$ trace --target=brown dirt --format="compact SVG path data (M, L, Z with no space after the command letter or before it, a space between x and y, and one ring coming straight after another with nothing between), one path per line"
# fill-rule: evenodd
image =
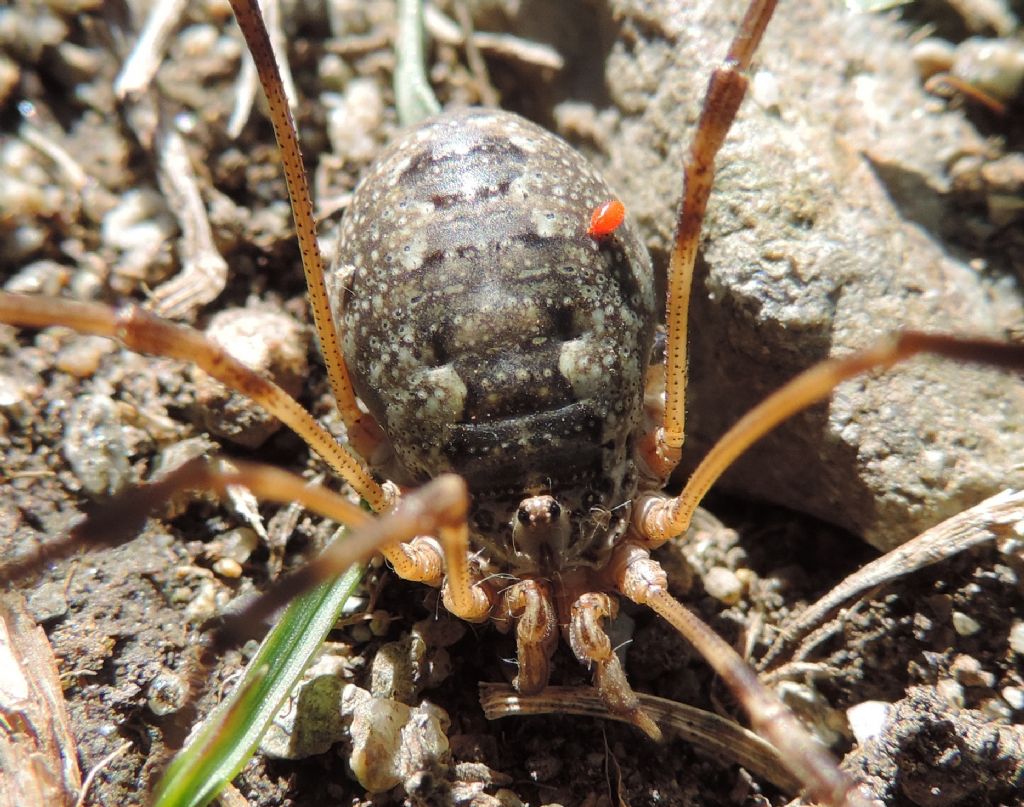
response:
M0 214L0 277L106 300L140 298L176 266L175 248L165 245L136 267L99 227L106 212L134 188L157 189L152 158L117 117L110 89L126 38L110 6L71 17L16 1L6 22L44 33L40 18L53 22L59 34L35 33L1 43L21 74L0 105L0 139L9 191ZM147 706L151 681L160 673L184 673L204 614L266 583L268 550L255 552L238 581L211 575L210 543L244 522L230 509L202 498L177 507L173 518L152 519L131 543L55 564L24 588L31 609L46 629L59 664L83 773L128 739L132 747L97 775L87 804L139 804L176 725ZM505 681L514 647L491 631L473 629L451 649L453 673L423 696L448 711L454 764L438 779L423 781L420 792L366 796L346 769L346 746L298 763L255 758L235 783L251 805L449 803L458 793L512 791L526 804L718 805L784 803L785 796L681 742L653 745L629 727L568 716L485 722L476 700L477 681ZM37 333L0 326L0 451L0 538L5 558L62 534L95 499L148 478L178 442L204 436L191 372L176 361L143 358L57 328ZM904 720L955 735L960 721L991 728L1019 723L1024 713L1002 694L1024 686L1021 657L1008 647L1009 630L1023 621L1021 550L987 547L876 592L814 658L828 671L815 687L833 712L870 699L911 704ZM179 35L159 79L165 105L190 130L189 145L214 217L214 234L232 269L229 287L198 319L201 326L216 309L256 299L305 321L301 271L281 206L286 197L265 119L255 113L237 143L223 134L236 66L233 21L212 1L189 9L191 40ZM758 616L764 622L752 656L762 653L771 628L873 556L832 526L731 498L710 503L737 530L717 533L705 557L688 559L699 577L713 565L752 569L758 581L740 604L725 610L695 583L687 600L731 641ZM350 75L367 78L386 103L368 138L381 143L395 130L386 39L392 6L377 2L345 5L359 43L333 58L324 18L314 13L290 17L289 57L300 86L299 122L321 205L349 191L370 157L355 144L348 155L329 155L322 93ZM917 730L889 756L851 756L853 770L867 772L885 804L1021 804L1021 780L1009 774L1014 760L976 761L962 774L947 769L949 801L922 794L913 777L933 749ZM733 709L704 666L651 614L629 611L636 622L627 670L639 689L712 709ZM434 595L378 569L366 585L392 619L383 637L346 627L333 637L351 646L355 679L363 682L376 649L438 611ZM19 149L17 103L34 102L39 128L68 151L96 184L78 195L37 151ZM480 95L457 49L437 47L433 76L444 99L475 103ZM251 456L311 475L322 468L295 437L280 433L256 450L222 446L230 455ZM494 63L495 82L522 107L543 110L551 100L538 72ZM289 539L286 564L294 564L331 534L331 526L304 514ZM243 651L231 651L211 674L201 712L224 692L244 661ZM337 431L323 376L315 370L305 382L300 399ZM986 675L961 686L962 710L948 698L958 656L973 657ZM583 684L587 675L562 647L556 659L554 681ZM95 439L77 450L88 474L69 466L69 434L77 422ZM974 635L959 635L950 625L955 610L983 626ZM279 509L266 505L260 512L271 523ZM482 795L458 803L493 804ZM325 62L335 73L317 77Z

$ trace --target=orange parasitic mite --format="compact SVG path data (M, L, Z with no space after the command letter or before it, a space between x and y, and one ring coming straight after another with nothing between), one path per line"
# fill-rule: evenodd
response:
M594 238L603 238L612 234L624 221L625 213L625 207L622 202L616 199L612 199L601 204L594 209L587 233Z

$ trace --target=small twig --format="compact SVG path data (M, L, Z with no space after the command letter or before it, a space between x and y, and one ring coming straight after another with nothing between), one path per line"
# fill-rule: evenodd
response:
M114 82L114 91L117 98L122 101L131 95L142 94L147 90L161 63L171 34L177 29L189 0L158 0L153 6L136 43L129 56L122 66Z
M516 61L539 68L560 72L564 67L564 59L556 50L546 45L523 39L512 35L486 32L476 32L473 37L480 50L494 56Z
M297 108L298 95L287 57L287 43L282 24L279 0L261 0L261 7L275 57L278 64L285 93L289 105L293 110ZM251 55L247 54L243 59L238 79L236 83L236 100L227 125L227 132L232 139L239 137L249 117L256 96L258 85L257 71Z
M802 638L799 644L791 654L791 661L779 668L762 676L763 680L776 680L785 676L780 672L792 665L798 665L804 662L809 654L817 647L839 633L849 621L863 609L867 600L885 587L878 586L862 594L860 599L847 608L841 609L837 615Z
M361 56L383 50L388 47L391 40L387 34L381 31L359 35L351 34L337 40L332 39L324 43L325 52L349 58Z
M158 176L160 186L182 230L180 246L182 269L175 277L157 287L152 296L154 310L162 316L172 318L189 318L200 308L214 299L224 290L228 275L227 263L215 245L211 228L195 174L183 139L176 129L161 116L155 144L159 159Z
M471 36L473 46L483 53L509 61L516 61L526 65L546 70L559 71L564 68L564 59L555 49L549 46L521 38L512 34L472 31ZM455 47L467 47L465 34L462 28L432 5L427 5L424 10L424 24L431 37L438 42Z
M486 64L481 54L478 40L473 36L474 32L472 18L465 2L461 0L455 3L455 12L463 34L467 64L476 81L482 104L489 107L497 107L500 103L500 98L490 79Z
M785 664L761 676L762 683L773 686L778 682L785 680L796 680L811 681L824 678L836 678L842 675L842 670L835 666L820 662L793 661Z
M705 710L638 692L642 708L662 729L675 732L682 738L716 757L723 758L740 765L788 793L797 793L802 786L785 768L775 748L752 732L733 722ZM480 683L480 701L486 718L492 720L518 715L533 715L555 713L570 714L614 720L634 725L628 718L609 712L594 689L549 686L541 694L528 696L517 693L507 685Z
M125 741L122 745L103 758L89 770L83 782L75 807L83 807L88 792L96 776L107 766L119 756L129 749L132 745L131 741Z
M878 586L925 567L947 559L967 549L999 538L1008 530L1024 522L1024 491L1006 490L928 530L912 540L870 563L848 577L795 619L785 625L773 645L760 664L761 669L767 670L784 649L822 623L844 603Z
M250 55L245 55L242 60L234 91L234 104L226 126L227 134L233 139L237 139L243 130L251 112L258 88L258 76L256 67Z
M25 105L23 109L23 120L18 133L20 138L47 157L56 165L60 178L68 184L71 188L79 193L93 181L78 161L74 159L66 149L47 135L34 122L34 110L29 108L32 105Z

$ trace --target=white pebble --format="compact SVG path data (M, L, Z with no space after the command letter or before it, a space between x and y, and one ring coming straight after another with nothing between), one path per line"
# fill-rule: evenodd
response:
M1012 627L1009 633L1009 646L1016 654L1024 656L1024 621L1017 621Z
M1024 689L1017 687L1008 687L1003 688L1001 692L1003 698L1014 710L1024 710Z
M703 578L704 588L708 594L726 605L733 605L740 601L743 590L743 583L735 573L723 567L712 567Z
M213 571L220 576L231 579L236 579L241 577L243 570L239 563L232 558L224 558L217 559L212 565Z
M880 734L892 709L891 704L881 701L866 701L847 708L847 717L852 731L859 745L863 745L869 740Z
M970 636L975 634L981 629L981 625L974 619L966 614L955 610L952 615L952 621L954 629L959 636Z

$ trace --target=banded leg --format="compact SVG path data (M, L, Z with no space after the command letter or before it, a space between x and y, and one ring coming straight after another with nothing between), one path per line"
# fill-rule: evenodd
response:
M618 611L618 602L609 594L590 592L582 594L572 603L568 627L569 643L576 657L584 664L593 668L594 684L605 705L614 713L625 717L656 741L662 740L662 733L654 721L643 711L638 697L629 684L620 661L602 624L605 619L614 619Z
M864 350L843 358L824 361L810 368L775 392L741 418L712 448L694 471L679 496L667 499L657 494L646 494L639 496L633 510L633 525L646 546L655 547L687 530L694 512L711 486L737 458L755 442L791 416L824 399L843 381L874 370L887 369L920 353L931 354L962 362L974 362L1009 369L1024 370L1024 346L983 339L967 339L949 336L908 331L889 337Z
M687 379L687 327L690 292L702 225L714 179L714 161L730 129L746 91L748 80L745 74L775 8L776 0L752 0L724 61L711 75L704 98L701 115L684 163L684 188L669 265L666 305L666 390L663 426L642 443L641 452L650 471L658 478L667 479L680 460L684 437L685 394Z
M458 540L444 544L446 536L464 526L469 500L466 485L458 475L444 474L404 497L396 509L387 515L375 517L336 492L269 465L236 461L230 469L212 461L198 459L189 461L159 481L131 489L100 506L63 538L43 545L29 555L8 560L0 565L0 582L21 579L41 569L48 562L69 555L81 546L115 545L132 539L149 513L182 492L192 490L209 491L223 497L230 486L243 485L263 500L285 503L297 502L312 511L353 528L346 537L329 545L317 558L280 580L246 608L226 619L223 630L224 642L246 634L246 625L258 624L297 595L388 548L407 540L414 547L429 547L432 540L415 538L427 534L439 534L447 555L461 555L468 568L468 552ZM470 587L455 598L464 603L486 602L488 609L494 597L489 590ZM428 567L435 561L429 549L421 553ZM411 576L415 577L416 568L410 564Z
M137 306L115 308L100 304L0 292L0 322L26 327L39 328L57 325L69 327L80 333L97 335L115 339L132 351L191 362L222 383L252 400L287 425L315 451L376 511L384 511L393 502L359 459L340 443L293 398L280 387L252 370L196 329L165 320Z
M352 444L362 457L371 457L384 437L377 422L357 406L355 393L341 349L336 323L331 311L324 276L324 261L319 247L308 180L290 107L262 14L256 0L231 0L231 6L257 69L267 102L273 128L280 152L306 280L310 307L333 395Z
M866 801L849 778L841 771L827 750L808 734L799 721L774 693L764 686L735 650L694 614L668 593L666 574L659 564L651 559L646 549L627 542L618 547L612 560L611 571L618 589L631 600L649 607L669 622L704 658L729 687L748 714L754 731L775 746L788 769L805 787L810 800L838 807L866 807Z

